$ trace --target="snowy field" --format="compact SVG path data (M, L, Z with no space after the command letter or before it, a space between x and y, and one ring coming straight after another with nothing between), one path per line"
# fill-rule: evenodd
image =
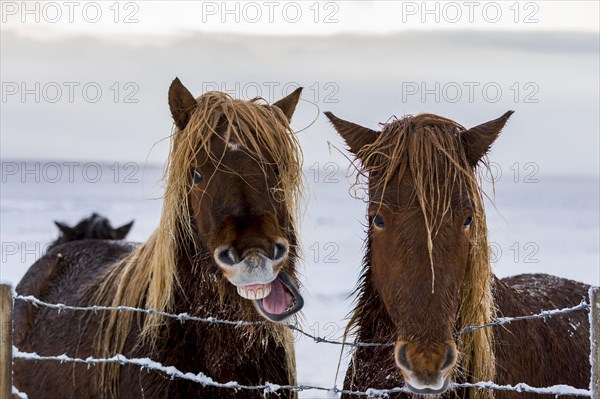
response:
M2 160L1 219L0 240L2 244L1 280L16 285L29 266L43 253L46 244L57 237L58 232L52 221L57 220L73 224L93 211L108 216L115 227L134 219L135 223L129 237L132 241L144 241L157 225L161 207L161 167L153 165L121 164L104 165L82 162L69 166L64 163L22 163L18 161ZM595 285L600 283L599 258L599 184L597 178L561 178L541 175L531 166L520 165L513 168L504 168L496 186L495 203L498 211L488 203L487 209L490 238L495 254L494 271L499 277L530 272L549 273ZM350 294L356 282L361 263L365 204L349 195L351 178L345 176L347 164L306 165L305 173L308 187L301 231L304 260L301 265L303 292L306 302L304 313L304 329L312 334L333 338L341 337L345 323L344 319L351 308ZM297 338L298 383L333 387L340 347L324 344L317 344L306 338ZM344 355L337 383L340 387L348 358ZM304 392L302 398L325 397L325 393ZM62 175L55 174L57 165Z

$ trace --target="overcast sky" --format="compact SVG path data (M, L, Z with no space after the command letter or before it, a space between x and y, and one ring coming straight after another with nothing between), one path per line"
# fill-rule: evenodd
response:
M177 75L196 96L207 90L220 90L245 99L259 95L273 102L300 84L306 88L293 123L299 132L308 165L333 160L344 164L344 157L328 147L328 141L343 149L343 145L321 114L328 109L343 117L373 128L392 117L425 112L443 114L468 127L495 118L510 109L517 111L493 151L493 159L505 166L535 162L541 173L553 175L599 175L599 71L598 2L428 2L426 11L420 2L228 2L225 10L220 2L124 2L115 7L113 2L80 2L70 10L63 2L41 3L24 11L21 2L2 2L1 75L2 84L0 157L6 159L60 159L164 162L169 144L160 140L170 135L171 123L165 96L171 80ZM291 14L297 5L301 9L298 23Z
M45 38L71 33L102 34L122 33L153 36L188 32L222 32L279 35L354 33L390 33L408 30L470 29L475 30L550 30L598 32L599 2L594 1L399 1L346 1L125 1L116 6L114 2L44 2L27 3L3 1L3 29Z

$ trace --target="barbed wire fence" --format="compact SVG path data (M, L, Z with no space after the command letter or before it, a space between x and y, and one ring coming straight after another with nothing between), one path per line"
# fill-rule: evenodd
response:
M12 344L12 313L13 301L24 301L33 305L55 309L59 312L66 311L100 312L107 311L133 312L174 318L182 322L192 321L218 325L231 325L238 327L268 323L264 321L253 322L237 320L224 320L212 317L197 317L185 313L175 314L153 310L124 306L93 306L85 307L46 302L33 296L13 295L12 287L0 284L0 359L2 363L0 370L0 399L9 398L13 395L20 398L28 398L27 394L12 385L12 359L36 361L55 361L63 363L81 363L89 366L108 363L124 365L131 365L161 373L168 377L192 381L203 386L244 391L261 391L265 393L287 390L296 392L305 391L318 391L325 392L332 397L342 394L360 397L378 397L401 392L410 392L405 388L379 389L373 388L363 391L344 390L337 387L326 387L310 385L281 385L269 383L258 385L243 385L234 381L220 382L201 372L196 374L179 370L173 366L167 366L148 358L128 358L120 353L110 358L73 358L65 354L53 356L41 356L36 353L23 352ZM477 388L482 389L563 396L591 397L593 399L600 399L600 287L592 287L589 291L589 302L583 301L578 305L561 309L546 310L536 314L511 317L501 317L486 325L465 327L458 334L469 333L480 329L503 325L522 320L543 319L582 310L589 310L590 334L590 351L591 379L589 389L576 388L568 385L556 385L545 387L533 387L523 383L512 385L500 385L490 381L473 383L453 383L452 388ZM286 327L318 343L356 347L393 346L393 343L349 342L329 339L308 333L294 324L287 324Z

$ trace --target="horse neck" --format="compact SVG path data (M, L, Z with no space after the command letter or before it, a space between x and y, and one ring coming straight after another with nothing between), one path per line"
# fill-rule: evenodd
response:
M179 283L179 287L175 290L174 307L176 312L187 312L191 314L198 315L205 313L207 305L213 304L217 302L219 288L217 285L220 279L209 276L216 273L218 268L205 246L196 246L189 242L183 242L179 252L177 266L177 276Z
M357 302L351 318L352 327L354 327L357 337L359 341L368 340L376 341L389 338L394 332L395 327L385 310L383 302L380 297L372 282L371 269L371 242L369 237L367 241L366 252L363 261L363 269L359 285L356 290L357 294ZM496 276L492 274L492 291L495 297L499 296L504 297L510 296L509 290ZM459 322L457 319L457 329Z
M359 285L356 290L357 294L357 302L351 318L351 324L355 331L358 341L367 341L378 342L390 338L394 330L394 326L386 311L382 311L384 305L372 282L371 269L371 241L370 236L367 238L366 252L363 259L363 269Z

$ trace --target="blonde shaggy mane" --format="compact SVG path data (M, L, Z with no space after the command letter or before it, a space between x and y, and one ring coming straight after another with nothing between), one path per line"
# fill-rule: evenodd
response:
M408 116L384 125L374 142L364 145L356 154L363 164L357 180L369 173L371 190L375 190L383 194L391 184L399 184L405 174L410 172L415 190L415 194L425 221L432 274L432 291L434 282L432 253L433 249L433 239L446 215L451 215L452 194L458 188L466 188L471 199L473 208L473 223L470 228L471 240L466 275L462 286L457 331L469 326L487 324L495 318L495 307L492 291L492 274L489 259L489 250L483 196L478 179L467 157L459 135L467 129L453 121L433 114L421 114L416 116ZM458 337L458 348L460 355L458 368L468 381L494 381L495 373L494 341L492 329L481 329ZM367 322L363 313L367 313L373 301L359 299L358 305L352 315L347 331L354 330L359 333L361 324ZM490 391L470 389L470 398L491 399L494 394ZM359 294L365 291L365 272L358 290Z
M166 184L163 207L159 226L146 242L123 259L113 265L103 277L93 301L100 305L139 307L169 313L173 308L174 294L180 286L177 270L177 261L189 248L183 248L182 243L196 243L193 225L190 214L189 194L192 187L190 172L194 167L196 156L202 150L221 168L226 168L211 150L211 143L215 137L239 144L239 149L251 155L266 169L268 158L276 164L279 170L278 184L275 188L277 199L284 202L288 211L291 231L293 235L302 181L301 162L302 156L297 139L292 132L286 117L279 108L264 103L258 98L248 101L237 100L224 93L207 92L196 99L197 107L183 131L175 128L171 138L171 147L164 175ZM112 312L102 320L96 340L96 350L101 357L109 357L122 352L131 332L134 315L130 312ZM275 336L286 348L288 355L287 363L294 375L291 380L295 381L295 363L291 333L282 326L269 323L244 333L249 336L248 346L261 337L258 331ZM166 319L160 316L145 316L139 322L143 328L137 344L144 343L154 349L160 328L165 325ZM119 366L103 365L98 385L112 398L116 393L119 371ZM227 121L227 138L220 137L217 132L218 123L222 123L224 117ZM257 316L253 311L236 317L256 320ZM197 253L197 248L191 248L195 252L189 255L192 259Z

